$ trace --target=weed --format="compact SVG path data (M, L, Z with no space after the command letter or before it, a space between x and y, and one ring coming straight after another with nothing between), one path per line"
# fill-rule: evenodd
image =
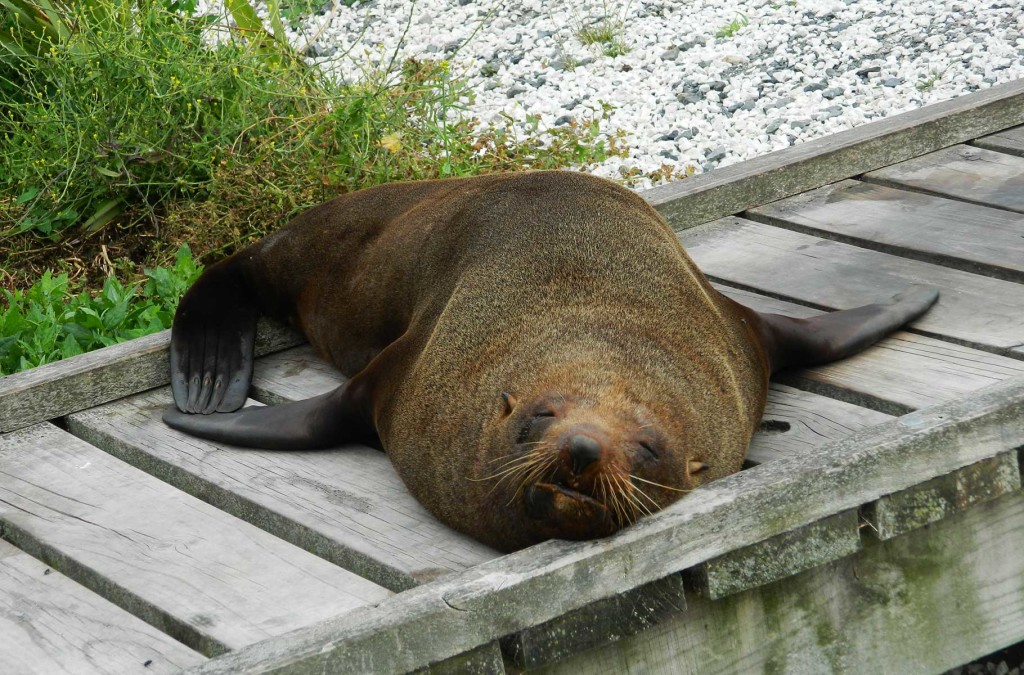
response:
M510 118L486 125L464 114L472 93L447 61L407 60L378 71L368 70L359 84L341 85L301 63L277 37L265 31L251 6L240 0L230 3L237 27L210 46L211 21L167 10L188 8L189 0L131 3L114 0L80 0L33 29L0 13L0 275L9 291L0 297L0 335L5 369L24 367L166 326L176 299L167 294L161 321L153 321L147 291L180 244L189 242L198 259L214 260L279 227L297 212L343 192L392 181L529 169L587 167L622 152L619 134L605 134L607 107L591 118L552 129L535 117L523 134ZM122 299L135 322L123 334L86 337L86 332L100 329L84 306L117 327ZM130 7L129 16L118 16L114 31L95 12ZM0 0L3 4L50 8L49 0ZM51 36L45 26L61 28Z
M176 305L180 297L202 270L195 265L187 246L182 246L173 266L146 270L146 282L125 286L112 275L107 278L100 291L94 294L76 289L66 273L54 276L48 271L28 290L3 291L6 307L0 307L0 376L141 336L170 327Z
M576 18L576 36L583 45L599 45L603 54L610 57L616 57L628 53L630 49L624 40L625 18L629 11L629 3L622 12L622 18L610 14L607 4L604 4L602 13L596 20L588 25L584 25L581 19Z
M742 13L738 13L735 18L720 29L715 34L715 38L728 38L734 35L749 24L749 19Z
M916 89L920 92L924 93L933 89L936 84L941 81L947 69L942 70L932 70L927 78L922 79L916 83Z

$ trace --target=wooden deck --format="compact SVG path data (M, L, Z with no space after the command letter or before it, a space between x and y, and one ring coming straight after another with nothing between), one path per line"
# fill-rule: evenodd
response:
M606 541L550 542L505 557L439 524L409 495L383 454L364 446L305 453L242 450L188 437L163 426L159 414L170 402L165 333L0 379L0 670L14 673L321 672L691 672L939 672L1024 638L1024 495L1020 480L1024 433L1024 125L1024 84L1018 81L646 193L679 231L679 239L721 291L754 308L801 316L864 304L919 283L941 288L941 302L919 321L859 356L824 367L785 373L772 387L762 429L754 437L745 471L714 483ZM252 398L262 405L301 399L332 389L342 380L291 333L271 326L262 328Z

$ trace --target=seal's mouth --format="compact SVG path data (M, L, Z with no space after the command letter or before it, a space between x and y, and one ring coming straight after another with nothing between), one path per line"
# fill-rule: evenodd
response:
M526 512L529 517L535 520L551 536L567 539L588 539L608 536L621 527L611 510L604 504L593 497L556 483L540 482L527 487L524 493Z

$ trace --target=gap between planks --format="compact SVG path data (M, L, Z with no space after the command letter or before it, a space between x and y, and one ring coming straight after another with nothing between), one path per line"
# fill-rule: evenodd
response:
M1003 210L862 181L846 180L744 212L743 216L757 222L851 245L1017 283L1024 282L1024 215Z
M0 525L5 539L202 654L212 656L387 598L391 593L172 487L46 422L0 436Z
M914 332L982 350L1015 358L1024 358L1018 348L1024 341L1024 296L1020 285L820 238L735 217L728 217L702 228L680 232L679 238L697 264L709 278L730 286L820 309L845 309L885 299L912 285L923 284L938 288L941 293L940 301L910 327Z

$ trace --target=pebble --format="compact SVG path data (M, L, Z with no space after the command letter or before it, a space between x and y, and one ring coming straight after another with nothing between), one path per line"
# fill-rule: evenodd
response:
M325 15L313 15L286 32L289 40L330 76L356 82L370 63L387 63L397 48L398 58L447 58L454 77L464 78L475 95L453 107L452 113L472 116L485 125L511 119L521 135L529 129L528 115L539 120L541 129L565 125L567 116L590 120L608 105L612 108L602 127L606 133L625 132L618 144L628 149L629 158L613 157L587 169L613 179L632 168L648 174L673 161L679 176L763 155L780 148L1012 80L1024 78L1024 16L1018 0L929 0L902 4L887 0L801 0L795 3L758 0L690 0L683 6L670 0L613 0L568 2L472 0L373 0L348 6L336 1ZM622 49L581 42L578 27L611 21ZM741 13L749 23L727 37L715 37ZM200 0L199 15L207 12L214 0ZM651 180L642 178L630 184L638 189L651 185ZM267 9L258 3L257 12L265 18Z

